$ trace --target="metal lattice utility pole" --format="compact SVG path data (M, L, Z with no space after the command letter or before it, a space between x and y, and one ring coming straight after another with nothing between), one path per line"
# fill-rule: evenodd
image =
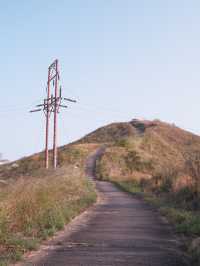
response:
M44 103L42 104L37 105L36 107L43 107L43 109L36 109L29 112L37 112L43 110L46 117L46 126L45 147L45 167L49 169L49 130L50 118L52 111L54 114L54 125L53 144L53 167L57 169L57 142L58 118L57 116L59 112L60 107L67 108L67 106L61 104L62 100L63 100L75 103L77 101L67 98L62 98L62 90L60 85L60 91L58 91L59 89L59 83L60 77L58 64L58 60L57 59L49 66L48 71L47 92L47 97L48 98L44 99ZM51 93L53 88L54 88L54 95Z

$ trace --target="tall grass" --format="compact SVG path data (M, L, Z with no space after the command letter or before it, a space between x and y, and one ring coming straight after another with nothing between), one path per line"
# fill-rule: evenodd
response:
M64 167L55 172L50 175L46 175L36 178L27 180L23 179L18 180L14 185L8 187L3 199L0 204L0 265L9 261L20 259L21 255L27 250L35 249L40 241L52 235L58 230L63 229L64 225L67 223L96 200L96 195L92 185L83 175L81 170L72 166L68 168Z

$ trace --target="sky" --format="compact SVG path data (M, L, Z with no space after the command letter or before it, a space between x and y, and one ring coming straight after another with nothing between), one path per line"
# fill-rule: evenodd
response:
M40 151L44 149L45 119L43 113L28 113L32 108L45 98L48 66L57 58L60 65L63 96L78 99L77 104L70 104L68 109L62 110L59 116L59 145L63 145L79 138L101 126L114 122L128 121L134 118L159 119L171 123L200 135L200 15L200 0L139 0L60 0L56 1L48 0L14 0L6 1L0 0L0 90L1 94L0 111L0 150L4 158L12 160Z

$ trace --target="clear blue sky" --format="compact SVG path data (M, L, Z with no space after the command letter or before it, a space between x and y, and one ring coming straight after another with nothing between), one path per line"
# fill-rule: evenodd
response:
M115 121L127 121L135 117L143 117L149 119L157 118L167 121L194 132L200 135L200 0L194 0L143 0L139 1L133 0L66 0L50 1L32 0L4 1L0 0L0 56L1 60L0 69L0 88L1 92L0 115L1 126L0 150L7 159L15 159L42 150L44 145L44 118L41 113L29 115L28 111L45 96L45 87L47 76L47 68L51 61L56 58L60 59L62 83L66 97L76 97L80 103L71 106L68 110L63 110L60 119L59 143L62 145L78 138L102 125Z

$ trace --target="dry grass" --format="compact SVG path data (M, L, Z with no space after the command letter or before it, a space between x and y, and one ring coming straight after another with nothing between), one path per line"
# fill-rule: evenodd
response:
M151 161L147 158L142 157L134 150L127 150L126 148L113 146L115 147L108 147L104 155L97 162L97 174L100 179L107 180L122 180L120 181L145 178L149 179L152 176L150 175Z
M27 249L31 249L36 247L35 245L43 239L54 234L57 230L61 230L64 226L67 223L79 213L95 201L96 197L93 187L82 175L78 169L70 168L61 168L56 174L49 176L44 176L34 181L32 180L18 180L15 185L8 188L0 205L0 239L1 253L0 260L4 261L12 259L18 259Z
M135 120L129 123L115 124L108 126L106 134L106 127L100 129L88 136L88 138L96 139L107 140L112 137L112 131L116 134L116 130L118 130L117 139L114 137L112 142L110 142L105 154L98 163L97 168L100 178L116 180L133 179L152 179L152 184L148 183L153 189L170 185L173 190L177 191L180 185L180 190L184 185L192 184L196 186L198 180L200 180L200 175L191 170L188 172L189 161L192 162L193 171L197 166L197 158L192 158L192 154L197 154L200 150L200 137L169 124L156 120L152 122L148 121L139 121ZM123 129L127 126L127 130Z
M15 163L0 167L0 198L1 202L0 221L0 246L1 260L18 259L25 250L35 248L38 241L52 234L62 228L64 224L95 200L94 190L84 177L84 167L87 156L101 145L106 144L107 148L105 154L97 161L97 173L99 178L117 182L121 187L134 193L154 192L156 199L166 198L168 203L180 209L177 213L170 210L170 215L179 218L192 211L199 211L200 193L200 156L194 156L200 152L200 137L171 125L158 121L139 121L135 120L128 123L116 123L99 129L73 144L61 147L59 151L59 170L55 172L51 169L47 171L43 170L44 153L40 153L20 160ZM187 225L192 225L193 232L199 232L199 219L189 216L184 218L184 225L179 227L188 229Z
M71 145L60 148L60 155L59 167L56 171L52 169L47 170L43 169L41 160L43 154L38 154L18 161L15 174L10 164L1 168L1 178L7 181L7 185L0 186L0 265L7 265L8 262L20 259L24 252L37 248L38 244L44 239L54 234L57 230L61 230L64 226L67 223L96 200L96 194L93 185L89 182L85 176L85 161L88 155L96 149L96 145L80 144L82 145Z
M29 178L36 177L40 175L41 169L45 173L50 174L54 170L50 167L49 171L45 171L44 166L44 151L21 159L11 163L4 165L0 166L0 180L10 183L15 183L16 179L23 177ZM88 155L94 151L99 147L99 144L94 144L90 143L92 144L87 144L67 145L59 148L58 153L58 163L60 167L73 164L83 169L84 172L84 167L85 161ZM50 151L49 159L52 163L52 151ZM0 183L0 187L4 186L4 182Z
M104 155L98 160L97 167L97 174L100 179L109 180L113 182L128 192L142 196L147 201L160 209L161 213L167 216L168 220L174 225L178 233L184 234L188 240L186 247L190 252L194 237L199 241L200 233L200 217L199 213L200 207L200 137L169 124L158 121L148 122L150 121L134 121L130 123L137 131L132 134L122 135L116 141L115 137L109 144ZM191 255L194 259L194 265L200 265L200 243ZM105 127L102 138L98 135L98 139L104 139L105 133ZM98 130L95 134L100 134L102 130ZM93 133L92 138L96 138ZM107 133L110 134L110 129Z
M50 223L51 213L49 212L55 210L57 213L56 217L60 220L62 226L63 222L59 217L66 205L72 205L89 194L89 186L86 180L77 168L69 167L67 168L61 168L54 174L39 177L34 180L27 180L21 179L16 182L14 186L13 185L7 188L7 193L1 203L1 209L4 213L9 221L9 229L13 232L24 232L32 235L39 236L40 230L49 225L44 223L44 217L48 218L46 223ZM47 210L49 213L49 220L46 212Z
M128 123L114 123L107 126L100 128L86 136L77 142L78 143L98 143L102 144L103 143L107 143L111 142L112 143L123 138L125 138L128 136L136 136L137 134L137 130Z

